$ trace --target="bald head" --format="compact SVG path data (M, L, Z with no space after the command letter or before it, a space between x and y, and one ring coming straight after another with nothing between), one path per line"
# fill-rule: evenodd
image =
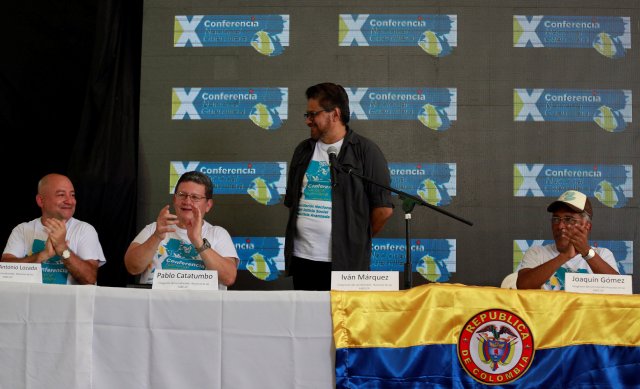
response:
M71 181L66 176L59 174L53 173L47 175L40 179L38 183L38 195L44 192L48 187L57 183L61 181L65 181L72 186Z
M73 185L67 176L57 174L48 174L41 179L38 184L38 193L36 197L36 201L38 205L42 210L43 216L49 218L53 217L57 219L66 221L72 217L75 211L76 202L75 195L75 191Z

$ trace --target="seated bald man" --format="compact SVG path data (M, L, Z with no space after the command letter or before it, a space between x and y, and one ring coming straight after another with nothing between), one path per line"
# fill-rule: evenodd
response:
M1 258L2 262L38 263L42 265L42 283L67 284L96 284L98 268L106 262L96 231L90 224L73 218L76 207L75 189L69 178L59 174L48 174L39 181L36 201L42 212L42 216L29 222L21 223L13 229Z

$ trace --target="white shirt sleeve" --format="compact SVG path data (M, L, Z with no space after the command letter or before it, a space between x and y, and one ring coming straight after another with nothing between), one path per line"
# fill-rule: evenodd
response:
M23 258L29 255L29 252L27 248L27 238L25 235L25 227L26 223L21 223L13 229L9 237L6 245L4 249L3 254L10 254L18 258Z
M594 249L603 260L619 273L620 271L618 267L617 262L613 254L610 250L606 248L602 248L598 247L599 248L594 248Z
M230 235L223 227L216 226L208 231L207 238L215 251L220 255L224 257L239 258L236 250Z

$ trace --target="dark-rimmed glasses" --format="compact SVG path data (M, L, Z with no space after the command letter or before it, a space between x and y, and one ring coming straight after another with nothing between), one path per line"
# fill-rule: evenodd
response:
M202 196L195 194L191 194L179 191L180 192L176 192L175 196L179 199L181 200L185 200L189 197L193 203L197 203L201 201L202 200L207 198L206 196Z
M307 119L313 120L315 117L317 115L323 112L330 112L334 109L322 109L324 110L313 111L309 111L304 113L304 118Z

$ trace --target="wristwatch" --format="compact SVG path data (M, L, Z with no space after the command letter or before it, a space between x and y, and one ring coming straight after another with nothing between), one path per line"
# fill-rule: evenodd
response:
M595 251L591 248L590 248L587 254L588 255L583 255L583 258L588 261L588 260L592 259L596 255Z
M67 248L62 252L61 256L64 260L69 259L71 255L71 251Z
M203 245L195 250L199 254L205 250L209 248L211 248L211 246L209 242L206 238L203 238Z

